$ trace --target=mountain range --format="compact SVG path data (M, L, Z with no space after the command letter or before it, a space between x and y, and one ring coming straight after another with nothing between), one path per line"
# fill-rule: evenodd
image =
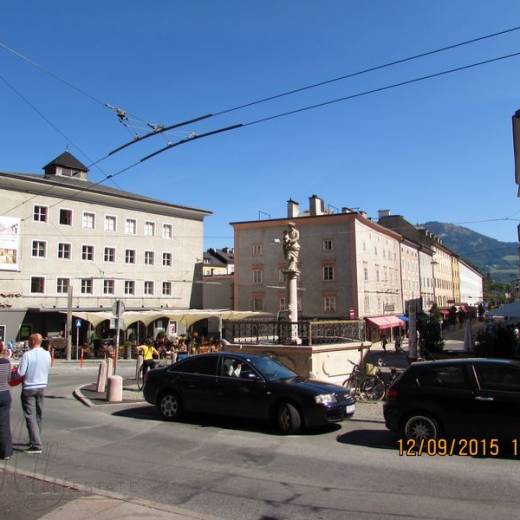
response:
M500 241L474 231L462 226L446 223L431 221L422 225L440 238L445 245L465 260L479 268L485 274L489 273L492 279L497 282L511 282L518 277L518 243Z

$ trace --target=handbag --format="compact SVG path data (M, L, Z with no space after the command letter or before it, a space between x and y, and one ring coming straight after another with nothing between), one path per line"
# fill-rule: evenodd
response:
M16 366L11 367L11 376L9 382L9 386L16 386L20 385L23 381L24 377L19 374Z

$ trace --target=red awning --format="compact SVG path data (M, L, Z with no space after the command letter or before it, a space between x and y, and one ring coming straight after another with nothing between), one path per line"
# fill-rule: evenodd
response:
M448 316L449 314L449 310L447 309L440 309L440 313L444 316Z
M371 317L366 319L369 324L375 325L378 329L382 330L397 327L404 327L405 325L404 321L400 319L395 316L383 316L381 317Z

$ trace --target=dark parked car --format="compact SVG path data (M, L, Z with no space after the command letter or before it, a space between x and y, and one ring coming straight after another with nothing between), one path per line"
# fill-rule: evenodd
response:
M424 439L451 436L463 436L467 438L509 438L520 435L520 363L512 360L488 359L458 359L438 361L413 363L391 386L388 391L384 411L386 425L390 430L400 432L406 439Z
M157 405L164 419L175 420L185 411L234 416L254 419L273 420L283 433L296 433L303 427L309 427L340 421L354 413L355 401L342 386L302 378L280 363L268 357L224 352L190 357L167 367L151 370L147 373L144 389L144 397L148 402Z

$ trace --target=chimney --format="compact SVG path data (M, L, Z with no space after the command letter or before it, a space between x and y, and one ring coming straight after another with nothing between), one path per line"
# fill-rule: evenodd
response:
M316 195L314 193L309 199L309 212L311 216L323 215L324 211L324 201Z
M368 218L367 214L368 213L364 211L360 211L359 213L362 217L367 218Z
M382 218L390 216L390 210L386 209L381 209L383 210L378 210L378 220L381 220Z
M299 203L295 201L290 198L287 202L287 217L290 218L295 218L299 216Z

